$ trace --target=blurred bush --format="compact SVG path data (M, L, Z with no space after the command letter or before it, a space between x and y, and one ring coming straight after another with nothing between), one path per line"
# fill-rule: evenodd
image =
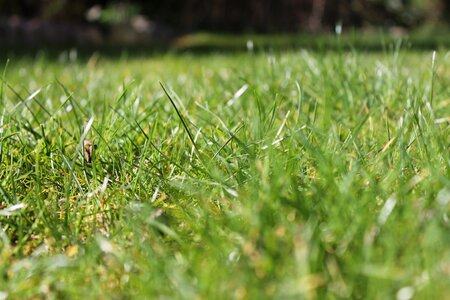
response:
M447 26L450 19L450 1L446 0L324 0L170 0L161 1L129 0L116 1L102 0L81 0L77 1L61 0L0 0L0 18L4 20L12 16L19 16L23 18L34 18L76 22L93 22L87 16L89 11L94 7L100 8L100 18L94 20L105 23L115 23L128 21L135 15L143 15L153 21L168 25L176 31L181 32L197 30L204 30L238 32L247 32L308 31L312 32L332 30L337 22L343 23L347 27L363 27L374 26L414 28L426 24L443 24Z

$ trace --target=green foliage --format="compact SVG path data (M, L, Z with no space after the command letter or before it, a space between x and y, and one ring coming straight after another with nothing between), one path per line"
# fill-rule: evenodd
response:
M139 8L135 5L126 5L123 3L116 4L112 4L103 9L97 8L100 10L98 19L100 22L108 24L123 23L129 22L131 18L139 13Z
M447 50L439 50L433 63L431 52L415 52L387 46L385 52L367 53L356 51L314 52L303 51L195 55L187 53L113 59L96 54L85 60L72 53L55 60L43 54L33 58L14 59L4 66L0 92L0 205L5 206L0 212L0 298L176 298L233 299L290 298L441 299L450 293L450 265L449 212L450 208L449 151L450 60ZM95 145L90 165L84 157L83 140L88 139Z

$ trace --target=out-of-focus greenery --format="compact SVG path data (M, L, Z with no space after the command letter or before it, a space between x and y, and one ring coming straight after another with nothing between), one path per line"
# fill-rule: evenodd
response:
M87 12L94 7L102 11L99 21L115 23L119 21L124 22L128 20L131 15L143 14L153 21L167 25L178 31L205 30L209 31L246 32L315 31L326 31L332 29L336 23L341 22L350 27L361 27L380 26L387 27L400 26L408 28L413 28L423 26L427 24L443 24L447 26L450 19L450 3L445 0L363 0L332 1L328 0L290 0L286 1L272 0L229 0L225 1L219 0L177 0L155 1L138 0L120 1L96 0L75 1L47 0L32 1L24 0L12 1L0 0L0 19L13 15L22 16L26 18L38 18L75 21L85 21Z

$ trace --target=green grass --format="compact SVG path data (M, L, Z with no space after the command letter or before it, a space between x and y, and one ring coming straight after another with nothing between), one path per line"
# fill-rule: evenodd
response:
M0 204L6 208L0 209L0 299L48 298L53 299L161 298L166 299L411 299L444 299L450 295L450 148L450 51L439 49L432 64L432 51L421 52L389 47L381 52L342 51L318 52L303 50L224 54L160 54L149 57L123 56L115 59L96 54L88 59L76 59L74 53L56 59L45 54L2 61L0 93ZM84 138L96 145L91 164L86 163L82 147Z
M349 30L345 32L337 38L334 33L310 34L274 34L270 35L252 34L237 35L229 34L221 34L205 32L190 34L178 37L170 41L170 45L177 50L204 51L218 50L237 51L247 50L247 41L252 41L254 49L294 49L303 48L322 51L332 49L336 50L343 49L358 49L366 51L380 51L399 43L411 48L424 50L428 49L445 48L450 48L450 35L448 29L430 28L425 27L418 30L405 32L396 37L394 33L390 33L385 31L367 30L366 32Z

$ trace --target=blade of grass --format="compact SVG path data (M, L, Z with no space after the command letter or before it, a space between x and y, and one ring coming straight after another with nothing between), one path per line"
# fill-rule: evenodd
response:
M159 83L163 90L166 95L174 108L178 116L181 121L183 126L187 133L191 142L197 151L198 151L198 148L195 142L194 138L187 125L187 124L184 119L177 107L175 103L170 95L167 91L165 87L162 82L159 82Z

